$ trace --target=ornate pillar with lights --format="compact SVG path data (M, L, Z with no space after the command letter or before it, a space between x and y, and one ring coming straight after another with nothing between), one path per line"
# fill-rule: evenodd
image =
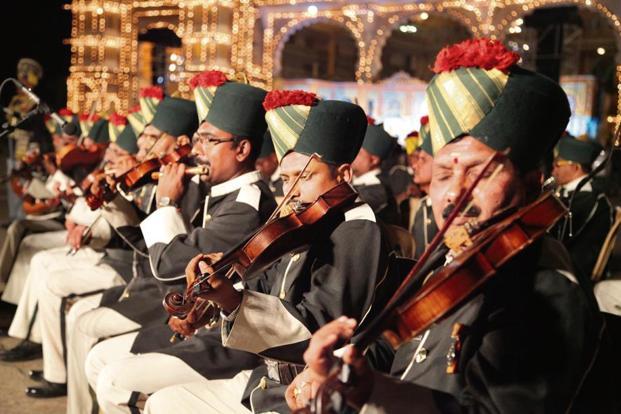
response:
M71 47L72 54L69 79L67 79L68 95L68 106L75 111L88 110L93 102L97 102L99 110L126 110L128 103L127 91L129 86L128 60L122 58L130 47L127 26L131 6L120 1L100 0L96 1L74 0L71 5L66 5L65 9L72 11L72 25L71 38L67 42Z
M182 27L182 41L184 45L186 78L190 78L196 73L210 69L215 69L230 73L234 72L232 62L233 30L235 17L239 14L238 9L240 5L238 0L190 0L180 3L180 23ZM189 92L188 85L180 83L179 88L180 92Z

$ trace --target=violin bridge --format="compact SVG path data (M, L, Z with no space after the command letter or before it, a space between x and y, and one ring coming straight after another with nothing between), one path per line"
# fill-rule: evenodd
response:
M453 252L458 253L462 251L473 244L470 234L468 230L465 226L451 226L447 231L444 237L444 241L447 247Z

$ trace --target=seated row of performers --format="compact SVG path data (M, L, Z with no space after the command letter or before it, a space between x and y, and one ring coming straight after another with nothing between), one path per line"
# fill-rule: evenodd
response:
M271 91L232 80L220 71L205 71L189 81L196 101L167 97L150 89L140 93L140 110L129 115L126 125L120 115L96 122L87 134L96 142L106 132L110 143L104 157L106 183L116 189L125 172L140 162L173 153L180 145L192 145L191 161L162 164L158 181L127 192L121 186L114 197L95 207L78 193L53 241L36 243L52 232L32 234L22 239L14 269L26 247L31 258L21 279L16 313L8 334L24 341L0 355L4 361L22 360L43 352L43 371L32 371L27 395L38 399L68 394L67 412L137 413L204 412L215 413L282 412L308 407L337 364L333 351L363 335L382 313L413 264L410 257L424 258L428 270L419 282L421 292L468 250L471 235L458 244L447 238L431 256L424 252L450 216L453 229L496 230L499 218L533 205L542 192L542 161L558 146L555 176L568 192L577 189L573 182L586 175L595 150L575 140L558 142L570 117L568 98L556 82L516 65L519 57L494 40L480 39L446 47L437 57L426 96L429 115L418 132L422 143L408 155L416 184L426 195L412 215L415 254L400 258L405 250L395 248L395 229L383 223L402 224L403 188L390 188L390 174L382 174L380 166L393 151L396 142L356 104L321 99L305 91ZM613 372L618 365L604 315L598 308L588 273L589 263L573 263L569 252L582 236L581 250L600 248L594 216L610 225L610 204L594 193L585 208L591 212L571 214L568 224L541 236L496 269L496 276L462 300L454 302L443 316L394 350L379 334L359 349L352 345L338 353L354 372L339 388L342 403L333 408L338 411L385 412L616 412ZM221 271L222 254L238 249L241 242L262 229L275 213L287 217L329 204L336 188L352 195L288 241L268 263L254 271ZM200 300L209 303L207 319L197 311L180 317L167 314L161 299L173 291L182 292L200 276ZM29 227L22 224L14 236L17 244ZM189 166L208 167L198 175L187 174ZM88 191L96 195L103 184L96 179ZM468 191L468 207L455 211ZM78 191L70 180L62 191ZM173 332L184 340L170 341Z

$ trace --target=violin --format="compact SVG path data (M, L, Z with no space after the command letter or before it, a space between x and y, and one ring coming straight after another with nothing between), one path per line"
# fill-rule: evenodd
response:
M109 202L115 197L117 186L123 191L127 193L151 182L151 175L159 170L161 166L180 161L188 157L191 153L192 148L191 145L183 145L176 150L159 158L152 158L144 161L123 174L109 180L110 176L101 176L96 182L99 190L95 192L89 190L85 196L87 203L92 210L95 210L103 205L104 203Z
M537 200L496 221L497 217L492 217L493 224L488 226L484 223L470 227L478 231L471 239L464 226L450 229L453 233L461 234L457 243L452 243L457 254L451 262L430 275L435 260L427 260L438 252L442 258L444 251L440 250L440 241L445 235L491 163L493 156L467 191L460 196L455 208L429 246L381 312L356 338L352 345L363 351L379 336L383 336L393 348L397 348L407 341L420 334L471 298L509 262L546 234L549 229L568 212L565 206L550 192L543 193ZM310 407L295 412L331 413L331 394L338 392L350 381L348 377L351 369L336 368L319 390Z
M17 196L23 197L26 192L26 188L30 180L36 175L44 176L47 169L45 163L52 161L52 153L41 155L39 151L35 149L35 151L28 153L21 158L18 167L13 169L8 178L12 189ZM47 171L49 173L53 173L53 171Z
M22 207L25 214L32 215L42 215L50 212L57 209L61 203L60 197L56 197L44 199L38 199L29 194L24 194L23 198Z
M359 194L348 183L344 182L337 185L322 195L316 201L305 207L276 219L269 221L257 231L228 252L221 258L211 265L213 273L199 275L187 288L184 293L175 292L167 294L163 301L164 307L168 313L181 319L187 318L192 315L196 328L205 325L207 320L214 315L219 315L219 309L214 305L209 306L200 297L211 289L209 279L213 274L225 272L229 278L235 273L245 280L258 271L267 267L288 252L294 251L309 243L322 225L330 222L329 217L336 217L337 213L354 204Z
M62 171L66 173L77 167L91 167L98 163L102 160L106 150L107 144L94 144L88 147L84 146L81 142L77 144L70 144L66 145L56 152L56 164Z
M126 173L119 183L122 189L126 192L138 188L147 183L150 182L152 173L156 172L163 166L172 163L180 162L191 154L192 149L192 145L183 145L176 150L159 158L152 158L142 162L131 169Z

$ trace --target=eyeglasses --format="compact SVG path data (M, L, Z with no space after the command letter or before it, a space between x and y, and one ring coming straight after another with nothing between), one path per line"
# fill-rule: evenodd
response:
M201 145L214 146L221 143L227 142L231 142L235 140L235 138L221 138L209 133L203 133L195 132L192 138L192 144L195 145L200 143Z
M573 165L577 163L571 161L560 159L558 159L554 161L553 165L556 167L560 167L568 165Z

